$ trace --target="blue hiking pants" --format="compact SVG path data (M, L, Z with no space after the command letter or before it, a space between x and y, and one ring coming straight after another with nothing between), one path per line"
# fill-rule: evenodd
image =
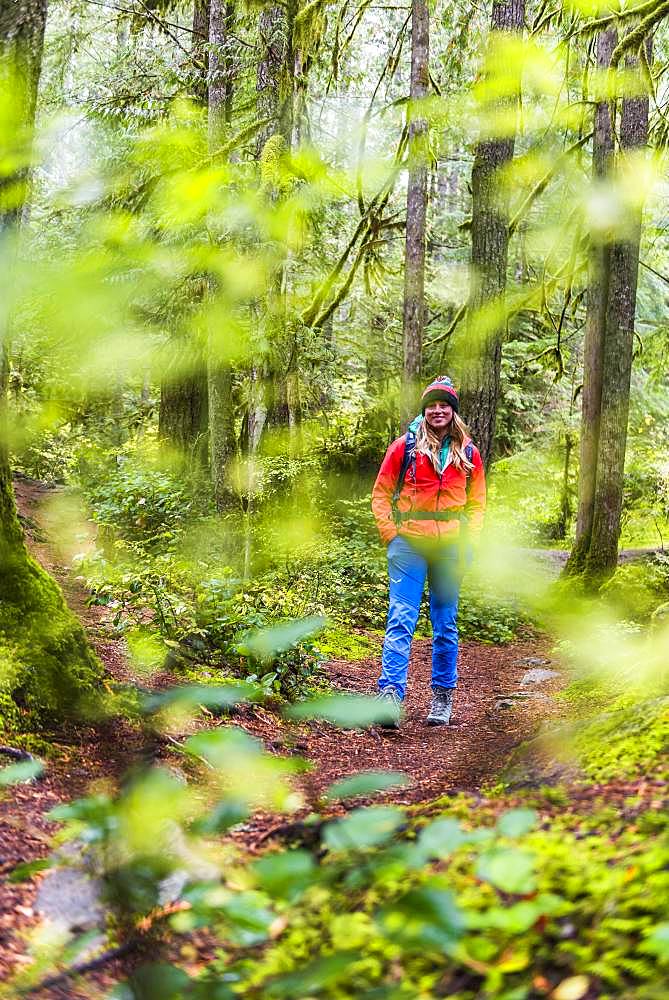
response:
M460 580L459 545L451 544L438 549L417 548L404 537L396 536L389 544L387 552L390 586L389 609L382 656L382 670L378 685L381 690L391 685L395 687L402 699L405 694L411 643L418 619L421 599L428 578L430 597L430 615L433 632L432 661L432 685L447 688L455 688L457 680L458 630L456 621Z

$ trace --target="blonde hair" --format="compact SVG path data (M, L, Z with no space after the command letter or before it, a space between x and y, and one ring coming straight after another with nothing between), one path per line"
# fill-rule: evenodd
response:
M465 453L465 440L470 436L467 426L457 413L453 412L452 419L448 429L448 433L450 437L450 461L458 471L469 471L473 469L473 463L468 460ZM431 429L424 416L416 434L416 452L426 455L431 461L436 471L440 473L440 464L441 442L438 435Z

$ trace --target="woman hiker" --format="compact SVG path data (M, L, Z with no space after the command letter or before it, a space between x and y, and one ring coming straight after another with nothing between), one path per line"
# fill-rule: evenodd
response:
M372 492L372 508L382 540L386 543L391 593L383 650L379 697L388 703L388 726L398 728L406 687L410 650L426 578L429 583L432 632L432 703L426 722L432 725L449 724L457 678L458 631L456 621L459 587L464 570L471 560L472 544L480 534L486 501L485 475L481 455L469 438L466 426L458 414L458 394L451 380L443 375L429 384L421 396L422 414L414 419L407 433L393 442L387 450Z

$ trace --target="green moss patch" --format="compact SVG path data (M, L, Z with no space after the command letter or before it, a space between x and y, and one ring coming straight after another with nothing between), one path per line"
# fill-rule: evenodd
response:
M59 587L40 566L20 546L5 563L0 578L0 725L6 730L32 730L43 724L62 720L82 713L91 701L102 676L102 666L88 644L83 628L67 606Z
M348 629L342 626L334 626L327 629L315 642L316 649L327 659L341 659L353 661L363 660L369 657L378 655L381 642L381 637L373 637L365 633Z

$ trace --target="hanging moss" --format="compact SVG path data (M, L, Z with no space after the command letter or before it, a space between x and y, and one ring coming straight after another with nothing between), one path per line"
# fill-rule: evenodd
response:
M301 50L303 58L314 53L318 48L326 29L326 16L328 0L310 0L299 12L295 17L293 29L293 47Z
M287 162L288 146L283 135L277 133L270 136L265 143L260 154L260 172L263 188L270 192L282 193L288 190L292 182L292 177L287 169Z

